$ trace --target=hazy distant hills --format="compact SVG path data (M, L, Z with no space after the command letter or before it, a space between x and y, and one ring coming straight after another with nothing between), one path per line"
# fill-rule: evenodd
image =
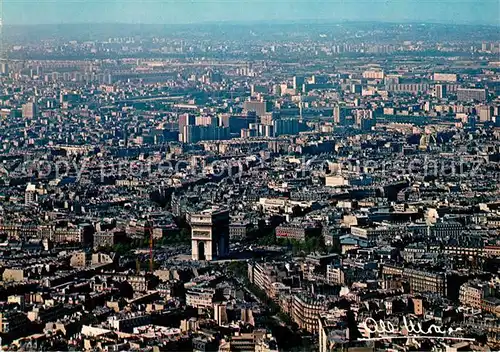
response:
M228 40L241 40L247 38L270 40L282 40L292 38L319 38L320 36L326 40L335 40L357 32L357 37L367 36L373 39L414 40L422 40L431 39L436 41L445 40L488 40L497 41L500 33L499 26L471 25L429 24L354 22L344 22L336 23L316 21L299 21L291 23L280 23L258 22L236 23L221 22L217 23L165 25L149 24L74 24L26 25L4 26L4 40L8 43L18 45L29 42L36 42L42 40L59 40L63 41L74 40L82 41L93 40L104 40L117 37L166 37L191 39L196 38Z

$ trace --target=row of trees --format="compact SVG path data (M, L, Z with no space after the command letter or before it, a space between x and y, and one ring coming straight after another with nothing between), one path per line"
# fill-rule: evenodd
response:
M292 239L284 239L276 238L274 230L266 234L258 240L258 245L272 245L285 246L289 248L295 256L301 253L308 254L315 252L324 253L336 253L341 249L336 246L328 246L325 244L323 236L312 236L305 239L305 241L299 241Z
M281 311L279 306L273 300L269 298L265 292L261 290L256 286L252 284L248 281L248 267L246 262L232 262L228 264L227 270L231 273L232 276L241 278L244 282L247 288L257 297L269 307L271 313L276 314L281 320L289 325L293 324L289 316Z
M128 241L115 244L112 248L102 248L104 249L111 250L115 252L120 255L124 255L128 253L132 250L142 248L149 248L150 239L148 235L143 238L135 238ZM178 245L189 244L191 240L190 237L190 233L188 229L183 228L179 231L171 234L172 235L165 236L160 239L154 241L153 243L155 247L159 247L167 245Z

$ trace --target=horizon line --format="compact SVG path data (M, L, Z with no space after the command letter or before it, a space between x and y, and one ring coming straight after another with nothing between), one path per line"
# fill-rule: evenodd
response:
M291 19L278 21L272 20L243 20L233 21L229 20L211 21L184 22L166 23L119 22L117 21L104 22L100 21L94 22L90 21L74 22L60 22L38 23L4 23L2 27L28 27L45 26L76 25L131 25L135 26L139 25L146 26L176 26L199 25L245 25L258 23L272 25L309 24L338 24L395 24L418 25L469 26L492 27L500 27L500 23L482 23L474 21L466 22L447 22L425 21L390 21L343 19L339 20L329 19L306 19Z

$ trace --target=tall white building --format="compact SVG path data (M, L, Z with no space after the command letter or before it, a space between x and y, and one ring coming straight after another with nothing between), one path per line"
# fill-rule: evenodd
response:
M22 117L25 118L29 118L31 119L36 117L38 112L37 106L36 103L32 102L28 102L22 106Z
M33 184L31 184L29 183L26 188L25 193L25 205L27 205L32 204L37 202L37 193L36 186Z

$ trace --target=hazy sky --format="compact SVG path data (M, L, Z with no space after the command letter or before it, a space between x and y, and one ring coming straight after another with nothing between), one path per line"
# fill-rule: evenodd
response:
M225 21L287 21L311 19L340 21L340 20L363 21L420 22L465 23L478 23L500 25L500 0L321 0L4 0L4 23L9 24L72 23L158 23L162 24Z

